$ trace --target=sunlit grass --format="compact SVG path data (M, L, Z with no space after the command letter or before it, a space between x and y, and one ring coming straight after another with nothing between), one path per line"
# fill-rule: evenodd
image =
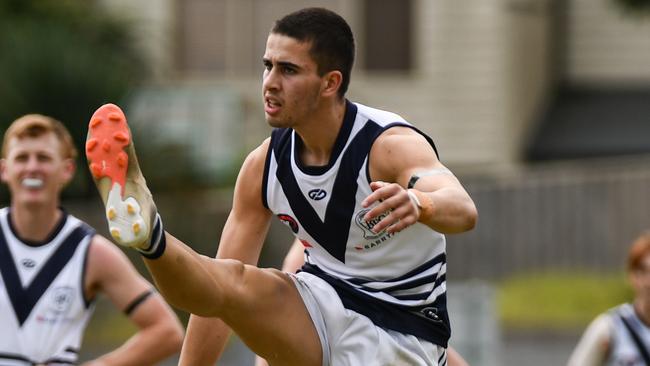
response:
M605 274L557 272L541 273L516 276L504 281L498 285L497 296L499 317L503 327L507 329L546 330L572 330L586 326L596 315L618 304L632 300L632 292L623 273Z

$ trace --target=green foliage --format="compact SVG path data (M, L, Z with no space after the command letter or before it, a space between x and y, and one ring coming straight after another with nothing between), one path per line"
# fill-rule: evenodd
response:
M625 11L631 15L639 15L641 14L650 15L650 0L615 0L617 4L621 6Z
M2 103L0 110L0 127L4 131L13 120L27 113L39 113L49 115L62 121L69 129L78 148L82 152L87 130L87 122L95 109L105 102L123 100L128 92L146 75L143 59L135 48L128 22L104 14L95 2L80 0L4 0L0 5L0 68L4 78L0 86L0 99ZM73 186L79 194L89 193L90 181L82 153L79 160L80 168Z
M608 309L621 303L631 301L633 296L623 274L613 274L607 275L584 272L549 272L537 274L528 274L511 278L500 284L498 292L499 316L504 327L509 329L532 330L573 330L583 328L599 314Z

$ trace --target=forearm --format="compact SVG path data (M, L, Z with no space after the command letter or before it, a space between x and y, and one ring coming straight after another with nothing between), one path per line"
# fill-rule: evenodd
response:
M178 352L182 341L182 338L177 331L163 324L159 324L139 331L120 347L106 354L87 364L94 366L108 365L115 366L135 366L154 365Z
M458 233L470 230L475 226L477 218L477 211L473 202L465 192L454 187L450 187L437 190L433 192L425 192L415 189L410 190L417 198L419 205L419 214L418 221L426 225L439 232L447 234Z
M217 318L206 318L195 315L191 315L187 328L187 332L183 346L179 363L180 366L207 365L214 365L222 353L230 333L230 329L224 322Z

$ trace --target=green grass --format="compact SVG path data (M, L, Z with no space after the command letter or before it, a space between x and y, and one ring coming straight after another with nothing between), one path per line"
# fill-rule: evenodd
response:
M584 327L598 314L618 304L632 300L633 295L623 273L608 274L597 274L585 272L546 272L548 273L529 274L513 277L498 284L497 297L499 316L502 326L507 329L524 330L573 330Z

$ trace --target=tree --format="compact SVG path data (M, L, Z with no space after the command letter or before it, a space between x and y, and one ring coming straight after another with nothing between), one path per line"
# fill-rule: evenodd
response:
M0 110L0 127L4 131L13 120L26 113L42 113L61 120L69 129L81 154L78 164L84 168L85 162L83 155L88 120L95 109L105 102L123 100L129 91L146 78L144 59L136 48L128 21L106 14L96 2L84 0L3 0L0 4L0 68L3 80L0 84L0 99L2 103ZM87 169L79 169L76 178L66 195L81 195L94 194Z

